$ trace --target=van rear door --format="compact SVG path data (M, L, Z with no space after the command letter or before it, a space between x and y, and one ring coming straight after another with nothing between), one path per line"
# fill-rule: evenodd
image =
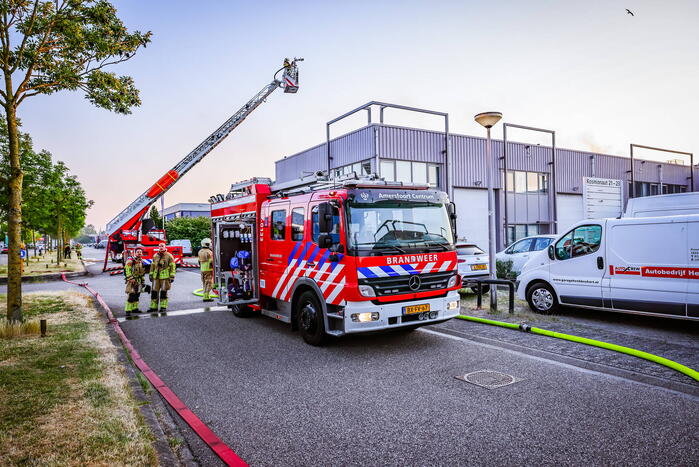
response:
M687 253L688 257L687 302L687 316L699 319L699 216L692 216L688 218L687 240L688 238Z
M555 260L550 262L550 278L558 295L559 301L564 304L603 307L602 290L602 280L605 275L604 254L605 249L604 220L600 220L576 226L560 238L553 244Z
M623 218L608 221L608 259L610 278L610 294L614 310L635 311L681 316L686 316L687 280L687 226L686 217L666 218Z

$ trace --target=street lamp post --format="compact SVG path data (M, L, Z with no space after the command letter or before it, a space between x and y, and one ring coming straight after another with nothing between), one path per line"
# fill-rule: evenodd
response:
M493 172L494 174L491 140L491 128L501 120L502 116L501 112L483 112L474 116L475 121L486 128L487 132L486 153L486 159L488 199L488 227L489 239L488 243L489 265L490 279L496 279L496 264L495 257L496 241L495 236L496 232L495 221L495 204L493 182ZM491 284L490 291L490 311L497 311L497 288L496 284Z

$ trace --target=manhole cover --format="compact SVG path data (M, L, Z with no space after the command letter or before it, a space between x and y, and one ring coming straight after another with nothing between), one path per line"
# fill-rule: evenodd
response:
M487 370L479 370L460 376L456 376L457 379L462 380L475 385L489 389L494 389L508 385L518 381L518 379L510 375L495 371Z

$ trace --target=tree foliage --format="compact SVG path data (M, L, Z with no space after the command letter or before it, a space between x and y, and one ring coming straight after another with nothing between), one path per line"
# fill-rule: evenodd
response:
M166 222L166 234L168 241L179 239L189 239L193 249L199 246L204 238L210 238L211 226L210 218L206 217L180 217Z
M39 232L48 234L62 241L78 234L83 227L87 210L92 205L92 201L88 200L84 191L76 176L70 174L67 166L60 161L54 163L50 152L43 150L38 152L34 150L31 136L20 132L21 159L23 164L23 203L22 230ZM0 120L0 177L6 177L10 171L7 127L4 120ZM3 183L0 187L0 221L6 222L8 214L9 192L7 185ZM94 225L90 229L95 233Z
M53 0L45 1L0 0L0 40L2 48L0 52L0 65L7 76L17 74L19 85L15 88L0 92L4 104L13 103L17 106L26 98L39 94L50 94L63 90L83 90L86 98L95 105L118 113L129 114L131 108L140 104L139 94L130 76L119 76L104 69L108 67L130 59L140 47L144 47L150 42L151 34L138 31L130 33L116 14L116 9L110 2L102 0Z
M21 270L20 247L22 221L24 167L22 163L17 110L26 98L41 94L48 95L62 90L81 91L92 104L122 114L130 113L131 108L140 104L139 94L131 77L107 72L106 68L128 60L150 41L151 32L129 32L117 15L115 7L107 0L0 0L0 64L5 86L0 86L0 105L4 108L8 132L9 150L9 176L6 182L9 194L7 208L9 245L7 311L8 319L14 321L22 320ZM63 181L63 186L52 193L63 200L78 195L79 191L68 175ZM57 177L66 171L57 166ZM64 220L62 210L58 217L59 221ZM75 226L67 225L66 233Z
M154 221L154 226L158 228L162 228L163 226L163 221L161 216L156 206L154 205L150 207L149 215L150 219Z

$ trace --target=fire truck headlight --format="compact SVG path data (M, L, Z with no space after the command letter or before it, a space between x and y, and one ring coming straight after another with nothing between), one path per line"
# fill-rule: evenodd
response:
M446 305L447 310L451 310L458 309L459 307L459 301L455 300L456 301L451 301L447 303L447 307Z
M451 288L456 286L458 282L459 277L458 274L457 275L453 275L449 280L447 286L447 288Z
M379 320L379 312L366 312L364 313L357 313L351 314L351 318L353 322L366 322L375 321Z
M373 287L372 287L368 285L360 285L358 286L359 292L360 294L365 297L376 297L375 291L374 291Z

